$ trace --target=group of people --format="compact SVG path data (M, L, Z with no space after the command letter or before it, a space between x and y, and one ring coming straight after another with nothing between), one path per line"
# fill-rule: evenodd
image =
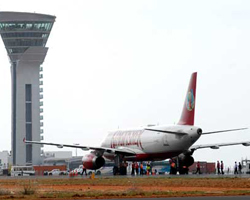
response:
M144 170L144 166L142 162L141 163L135 162L133 162L131 168L132 166L131 175L141 175L146 174L150 175L148 174L153 174L152 171L152 165L149 161L146 165L146 167Z
M152 168L152 163L150 162L147 163L146 166L142 163L144 162L137 163L139 162L132 162L131 167L132 168L131 173L132 177L134 175L140 175L147 174L147 175L151 174L155 174L157 173L156 168L154 172ZM216 166L217 175L218 174L224 174L224 165L223 161L217 161ZM242 174L242 166L241 162L237 163L235 160L234 169L234 174ZM170 160L170 174L176 174L177 172L177 168L176 163L174 160ZM123 162L120 167L119 174L122 175L127 175L127 166L128 166L127 162ZM195 174L201 174L201 169L200 162L197 162L196 165L196 170ZM87 175L87 171L85 167L83 165L82 176L83 174ZM188 174L188 167L186 171L185 168L186 170L185 166L182 166L183 171L185 171L186 172L181 174ZM230 170L228 167L227 173L229 174Z
M237 165L237 163L235 160L234 169L234 174L241 174L242 172L242 165L240 161ZM218 160L217 162L217 173L220 174L224 174L224 165L223 161L219 162ZM229 167L227 172L229 175L230 170Z
M234 169L234 174L241 174L242 172L242 165L239 161L238 165L236 161L235 160Z
M224 172L224 165L223 161L219 162L221 161L217 161L217 166L216 164L217 168L217 174L222 174L223 176Z
M127 175L127 171L128 163L125 161L124 161L120 163L119 167L115 165L113 168L113 175Z

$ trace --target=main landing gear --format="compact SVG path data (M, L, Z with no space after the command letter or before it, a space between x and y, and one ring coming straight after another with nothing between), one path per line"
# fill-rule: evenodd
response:
M114 159L113 175L127 175L127 164L124 160L123 162L123 157L120 155L116 155Z

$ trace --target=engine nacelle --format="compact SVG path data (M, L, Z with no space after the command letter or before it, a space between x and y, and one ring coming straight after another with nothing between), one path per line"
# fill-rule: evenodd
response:
M89 154L87 155L82 158L83 166L87 169L95 170L101 168L105 163L105 159L101 156L99 156L99 157L93 154Z
M181 154L178 156L179 164L181 167L186 166L187 167L191 166L194 162L194 158L192 156L183 154Z

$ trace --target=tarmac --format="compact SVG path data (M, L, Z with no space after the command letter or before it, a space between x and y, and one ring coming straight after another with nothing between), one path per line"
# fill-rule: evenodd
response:
M108 174L110 175L95 175L95 178L106 178L104 177L113 178L137 178L135 177L146 178L150 177L159 178L167 177L170 178L194 178L237 178L250 178L250 174L236 174L238 175L230 174L219 175L215 174L199 174L179 175L171 175L167 174L163 175L140 175L136 176L126 175L115 175L117 176L112 175ZM56 179L77 179L88 178L91 176L89 175L79 175L74 177L70 177L67 175L61 175L59 176L17 176L13 177L9 176L0 176L0 180L3 179L14 179L18 178L23 179L49 179L47 178Z

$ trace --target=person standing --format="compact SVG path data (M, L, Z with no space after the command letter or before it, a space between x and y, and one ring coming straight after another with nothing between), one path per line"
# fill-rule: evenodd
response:
M241 169L242 171L242 166L240 162L239 163L238 167L239 171L239 175L240 174L242 173Z
M170 161L170 174L173 174L171 175L176 174L176 170L177 172L176 168L176 164L174 160L172 158Z
M200 165L199 160L196 165L197 170L196 170L195 174L198 174L196 173L201 174L200 169Z
M82 176L85 172L85 176L87 176L87 170L83 164L82 171Z
M217 161L217 173L220 174L220 163L221 162Z
M128 164L125 160L124 162L124 175L127 175L127 172Z
M135 164L135 169L136 175L140 175L138 174L139 168L138 162L137 161Z
M143 175L143 163L141 161L140 168L140 175Z
M150 171L150 166L149 161L146 166L146 174L149 175Z
M135 172L135 162L132 163L132 168L131 175L134 176Z
M153 170L152 171L153 167L153 162L150 162L150 174L152 174Z
M234 174L238 174L238 169L237 162L235 160L234 170Z
M221 162L221 166L220 164L221 169L221 173L223 176L224 172L224 164L222 160Z

